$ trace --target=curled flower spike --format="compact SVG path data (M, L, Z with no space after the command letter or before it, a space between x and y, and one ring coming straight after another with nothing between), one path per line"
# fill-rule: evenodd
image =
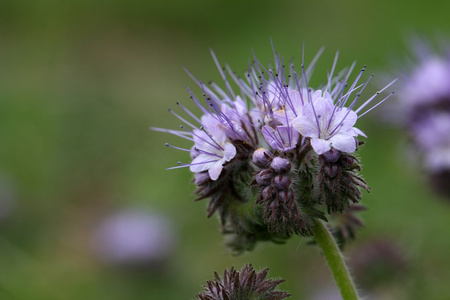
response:
M349 81L354 65L335 74L338 54L336 55L329 74L324 76L325 85L319 88L310 88L309 83L316 62L324 49L320 49L309 65L305 66L303 52L301 68L297 71L292 62L285 66L283 57L273 50L274 64L267 68L255 56L248 66L248 70L242 78L235 74L229 66L222 67L212 52L213 59L223 80L222 87L214 82L206 84L187 73L202 90L202 96L198 97L188 88L190 97L198 109L198 115L177 102L182 113L169 110L182 124L179 130L152 128L154 130L172 134L194 143L187 149L167 144L171 148L188 152L192 160L170 169L188 167L195 175L197 200L208 198L207 212L209 218L217 212L222 232L231 251L237 253L252 249L258 241L280 242L294 234L305 236L313 235L316 218L326 221L328 215L335 213L345 213L353 203L359 203L362 195L360 189L370 189L360 175L360 162L353 153L361 143L356 138L364 133L355 126L358 119L389 98L390 94L373 105L374 99L390 86L392 82L358 106L358 100L372 77L361 83L365 68L358 73L353 81Z
M196 295L196 299L201 300L248 300L252 299L267 300L281 300L290 297L290 294L285 292L276 290L277 285L285 281L281 280L266 279L268 272L267 268L259 272L256 272L251 264L248 264L243 267L241 271L236 271L233 267L229 270L224 271L222 278L215 272L215 279L208 281L204 286L205 291Z

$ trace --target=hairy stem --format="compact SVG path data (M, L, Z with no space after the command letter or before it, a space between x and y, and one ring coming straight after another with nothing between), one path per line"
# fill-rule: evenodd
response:
M359 298L354 284L339 248L330 232L327 228L322 220L316 219L315 223L314 236L316 242L324 255L336 283L340 291L343 300L358 300Z

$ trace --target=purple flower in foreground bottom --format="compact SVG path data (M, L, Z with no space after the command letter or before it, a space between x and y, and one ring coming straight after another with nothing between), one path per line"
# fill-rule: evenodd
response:
M275 290L277 285L285 280L274 280L270 279L266 280L268 269L265 269L260 272L256 272L250 263L243 267L241 271L237 271L232 267L229 271L225 270L222 278L215 272L215 279L207 282L204 286L205 291L200 293L195 297L199 300L280 300L288 298L290 294L280 291Z

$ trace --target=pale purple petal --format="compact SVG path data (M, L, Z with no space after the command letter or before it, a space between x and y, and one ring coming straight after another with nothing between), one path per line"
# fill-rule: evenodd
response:
M356 137L360 135L367 138L367 137L364 132L363 132L359 129L355 127L353 127L349 129L346 133Z
M306 137L317 138L318 136L318 131L317 124L315 120L316 119L308 118L305 114L305 110L302 115L294 119L291 123L292 127L298 131L301 134Z
M212 180L214 181L218 179L222 171L223 167L222 162L220 161L218 161L212 165L208 170L208 173L211 179Z
M311 140L311 144L315 152L320 155L330 150L331 150L331 142L326 140L316 138L312 138Z
M275 131L272 127L268 126L263 126L262 131L264 137L266 141L273 149L277 149L282 148L282 146L281 142L277 140L275 133Z
M354 136L342 134L338 134L329 139L331 143L333 148L334 148L342 152L351 153L352 153L356 150L357 146L357 141Z
M298 91L296 90L290 90L289 92L289 96L292 106L292 108L288 105L285 105L290 108L288 109L293 109L296 115L299 116L302 112L302 110L304 102L306 102L306 98L305 100L304 98L302 103L302 97Z
M288 108L286 106L286 109L284 109L278 110L273 113L274 118L278 123L283 125L286 126L296 117L292 111Z
M204 131L198 129L194 129L193 131L194 147L200 148L201 149L208 150L214 148L215 148L216 145Z
M237 96L234 103L236 111L239 116L243 116L248 112L246 103L242 100L240 96Z
M299 133L295 131L292 127L284 126L279 126L275 129L269 126L264 126L262 132L266 141L273 149L283 151L287 151L292 149L296 147L299 137Z
M312 100L313 102L317 99L321 97L322 97L322 92L321 90L317 90L313 93L312 94Z
M230 143L225 143L224 148L224 155L223 159L228 162L229 161L235 157L236 153L236 149L234 145Z
M223 125L222 124L216 117L210 114L208 114L202 116L201 120L204 127L208 132L214 139L214 140L220 144L226 140L226 136Z
M192 161L190 167L190 171L196 173L205 171L209 169L215 162L219 160L218 158L216 159L213 157L209 155L205 154L200 154Z
M333 119L329 127L330 132L333 131L346 131L351 128L353 127L357 120L357 115L355 112L344 107L334 113ZM336 126L340 126L340 128L335 130Z

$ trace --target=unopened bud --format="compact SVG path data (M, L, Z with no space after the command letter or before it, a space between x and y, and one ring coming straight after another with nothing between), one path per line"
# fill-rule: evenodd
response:
M280 174L280 175L275 176L272 181L273 185L279 189L283 189L287 188L291 184L291 180L288 176Z
M268 150L264 148L258 148L258 149L254 151L252 159L253 163L257 166L261 168L263 168L268 167L271 162L273 158L273 154Z
M272 161L271 166L275 171L275 172L279 173L288 172L291 168L291 164L289 161L289 160L279 157L275 157Z
M340 151L334 148L330 148L332 149L328 151L323 154L323 155L325 162L333 163L337 162L340 157Z
M294 199L294 194L292 190L293 189L284 189L286 190L279 191L278 194L278 199L279 199L285 203L289 202Z
M272 179L274 175L272 170L268 169L258 172L255 176L255 179L259 186L266 186L270 184Z
M199 173L195 173L195 177L194 181L197 186L201 186L202 185L209 181L210 179L208 172L197 172Z
M268 186L264 188L261 193L261 197L264 202L267 201L271 201L274 197L274 188L270 186Z
M338 165L334 164L332 164L324 166L324 170L327 177L332 178L336 177L338 175L340 170L339 169Z

